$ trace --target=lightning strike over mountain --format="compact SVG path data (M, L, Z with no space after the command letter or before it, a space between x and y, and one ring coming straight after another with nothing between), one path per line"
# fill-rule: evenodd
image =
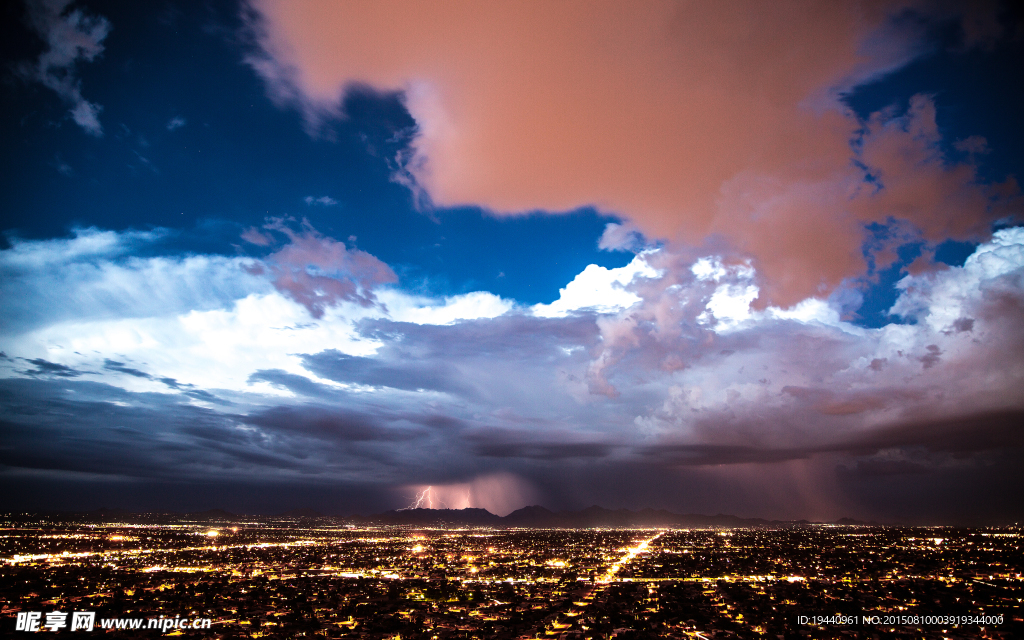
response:
M436 507L435 504L435 493L432 486L428 486L424 489L417 493L415 498L409 506L398 510L401 511L423 508L429 509L440 508L449 508L447 504L439 498L436 499Z

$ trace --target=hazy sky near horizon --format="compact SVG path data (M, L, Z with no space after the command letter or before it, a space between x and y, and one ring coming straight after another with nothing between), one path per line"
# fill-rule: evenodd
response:
M440 506L477 506L503 515L521 506L654 508L775 518L868 518L917 522L1004 522L1024 517L1024 232L1019 177L1024 169L1024 16L1009 3L986 2L582 2L333 2L325 0L178 2L31 0L3 8L0 341L0 509L209 509L270 513L304 506L339 514L407 507L427 485Z

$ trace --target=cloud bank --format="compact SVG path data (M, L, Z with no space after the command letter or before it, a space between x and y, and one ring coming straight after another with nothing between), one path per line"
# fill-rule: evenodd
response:
M244 482L294 496L315 493L338 511L407 507L428 485L447 503L509 511L528 501L558 506L656 506L688 511L727 510L744 515L833 518L842 516L984 520L1021 513L1022 504L960 499L987 486L1019 486L1020 428L1024 407L1024 230L1002 229L961 266L905 276L893 311L908 322L868 330L843 320L836 305L811 297L789 308L750 309L759 282L755 267L714 254L694 259L665 247L641 251L626 268L586 268L549 304L526 307L482 291L443 299L411 295L389 283L387 266L307 227L287 233L276 228L248 231L251 240L270 234L262 255L233 257L157 255L161 233L82 231L64 240L17 241L0 253L0 402L3 406L0 478L26 489L74 479L79 490L114 496L133 486L156 492L203 484L223 489ZM359 286L359 295L323 297L314 305L280 282L280 267ZM945 495L947 503L922 501L921 496Z

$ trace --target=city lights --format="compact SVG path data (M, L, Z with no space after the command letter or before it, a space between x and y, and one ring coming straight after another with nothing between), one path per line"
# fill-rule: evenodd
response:
M788 636L816 628L799 620L809 612L826 612L840 620L863 615L870 620L922 620L938 611L977 621L1003 615L999 638L1020 632L1023 564L1018 528L964 529L810 525L739 529L491 529L355 525L335 519L250 518L245 522L135 522L92 524L16 521L9 516L0 534L4 571L0 584L6 611L94 610L105 616L159 617L172 609L183 616L212 619L211 637L295 637L312 629L329 638L545 638L608 639L632 630L659 638ZM883 629L892 638L977 637L980 626L964 623L941 628L909 623ZM211 540L210 544L193 544L197 536Z

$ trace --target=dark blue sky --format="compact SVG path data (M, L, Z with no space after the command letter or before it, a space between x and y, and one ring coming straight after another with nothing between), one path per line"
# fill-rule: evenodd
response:
M389 160L410 141L415 124L397 95L356 88L343 101L344 119L335 119L314 137L305 133L300 113L275 107L267 98L263 82L242 59L248 53L236 2L211 3L199 10L189 5L104 2L86 5L113 25L100 58L77 67L88 100L102 105L103 137L90 136L67 117L67 106L50 90L7 73L3 99L3 232L25 238L61 237L77 226L117 230L163 227L180 230L177 250L234 254L241 231L270 217L305 218L322 233L344 240L355 235L357 245L396 268L406 286L440 296L483 289L527 303L556 300L559 289L590 263L616 268L630 262L631 253L599 251L596 242L611 218L586 208L564 215L530 215L500 220L479 209L416 211L410 190L392 181ZM31 60L45 48L42 40L27 29L23 8L13 3L4 22L5 58L12 64ZM305 203L307 197L332 199L331 205Z

